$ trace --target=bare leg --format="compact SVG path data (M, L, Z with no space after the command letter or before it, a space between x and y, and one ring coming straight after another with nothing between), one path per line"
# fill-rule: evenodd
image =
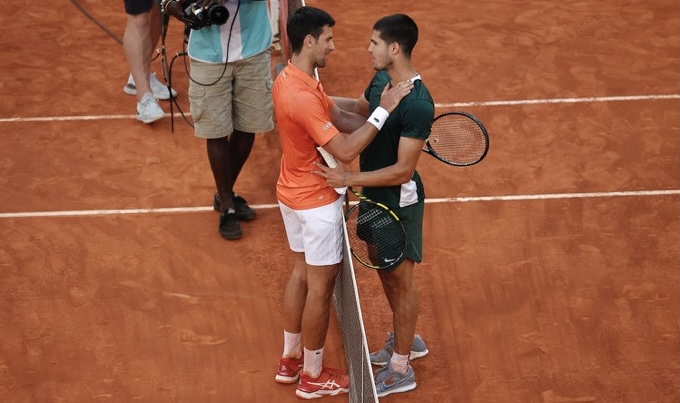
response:
M255 133L246 133L238 131L234 131L230 136L218 139L207 139L207 149L208 157L218 193L221 203L221 212L224 213L229 209L234 207L234 203L232 199L234 185L241 171L251 152L254 142Z
M255 134L253 133L249 133L235 130L230 137L229 158L227 170L232 179L231 182L231 188L232 192L236 181L252 150L254 144Z
M284 329L291 333L301 333L302 329L302 319L307 293L307 287L306 264L304 258L304 253L295 253L295 262L293 272L290 277L284 291L283 303L284 321Z
M340 264L325 266L313 266L307 265L307 285L308 287L304 310L302 317L302 330L304 343L304 347L310 350L316 350L320 349L324 346L327 334L330 314L330 306L331 298L336 276L339 270Z
M414 262L410 260L406 260L394 270L389 272L379 271L379 276L393 314L393 323L395 340L394 349L398 354L409 355L414 338L419 307L419 303L418 292L413 272L414 266Z
M207 139L207 152L209 161L216 186L221 202L221 212L224 213L230 208L234 207L231 198L233 183L226 171L227 171L229 152L229 137L214 139Z
M141 101L144 94L151 91L149 80L150 73L151 55L153 44L149 34L150 26L150 12L136 15L127 14L127 22L123 39L124 50L128 63L129 67L137 88L137 102ZM152 6L152 10L156 8Z
M291 333L302 333L304 341L304 347L310 350L317 350L324 347L328 329L330 312L330 303L336 276L339 270L340 265L318 266L307 265L304 259L304 253L295 253L295 265L284 292L283 306L284 316L284 329Z

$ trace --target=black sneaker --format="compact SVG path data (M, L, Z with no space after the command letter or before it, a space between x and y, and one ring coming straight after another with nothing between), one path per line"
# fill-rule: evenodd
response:
M229 240L233 240L238 239L242 237L242 231L239 222L238 218L234 212L227 213L221 214L219 221L219 232L223 238Z
M235 206L236 216L239 220L248 221L254 220L256 217L256 212L252 208L248 206L247 201L243 198L237 195L233 197L234 204ZM220 212L221 206L221 201L219 197L218 193L215 193L213 207L215 211Z

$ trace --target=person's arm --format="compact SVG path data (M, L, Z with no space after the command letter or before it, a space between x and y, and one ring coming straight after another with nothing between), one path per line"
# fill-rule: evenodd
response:
M349 98L345 97L331 96L331 98L335 104L340 110L360 115L364 118L368 118L369 114L369 105L366 99L363 94L356 98Z
M352 133L361 127L366 121L367 117L360 115L360 114L343 109L336 103L331 107L331 120L334 126L342 133Z
M412 177L417 165L425 140L413 138L401 137L399 142L397 163L378 170L372 171L350 172L343 169L331 169L325 166L319 166L322 171L314 172L327 179L329 186L338 188L347 186L360 187L380 187L400 185L409 181Z
M380 105L367 120L358 113L344 111L336 104L331 109L331 119L333 123L341 132L322 146L338 160L346 164L351 163L376 135L389 114L397 107L399 103L413 88L413 83L408 81L391 88L388 83L381 95ZM362 95L355 103L359 111L364 109L368 112L368 103ZM355 128L348 134L342 128L344 126L350 129ZM335 119L339 120L337 125ZM362 124L357 128L357 124Z
M331 110L331 120L336 127L343 133L350 133L361 127L365 122L369 115L369 105L363 94L358 98L353 98L330 96L334 103L334 105Z

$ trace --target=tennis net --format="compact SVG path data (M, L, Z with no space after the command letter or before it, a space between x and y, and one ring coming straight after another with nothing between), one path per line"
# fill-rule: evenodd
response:
M342 267L337 278L333 295L333 299L344 346L350 382L349 403L365 403L378 402L377 394L374 383L366 335L362 315L360 302L352 258L349 248L349 240L347 234L347 228L343 221L344 243L344 255Z

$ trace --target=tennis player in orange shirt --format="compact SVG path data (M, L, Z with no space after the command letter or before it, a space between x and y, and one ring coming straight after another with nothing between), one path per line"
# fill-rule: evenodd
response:
M325 179L312 172L318 170L317 164L323 161L316 148L321 145L339 161L350 164L378 133L389 114L413 88L413 83L405 82L395 86L386 85L381 95L380 105L368 119L359 114L341 110L324 91L315 74L316 68L325 66L329 55L334 50L333 33L334 19L325 11L312 7L301 7L288 19L287 31L293 52L291 59L275 80L273 91L275 114L283 152L277 186L277 196L290 248L295 256L294 268L284 291L284 349L275 379L283 383L297 383L296 396L306 399L349 392L349 380L347 375L323 365L323 353L329 320L331 295L343 256L342 200L334 189L329 187Z

